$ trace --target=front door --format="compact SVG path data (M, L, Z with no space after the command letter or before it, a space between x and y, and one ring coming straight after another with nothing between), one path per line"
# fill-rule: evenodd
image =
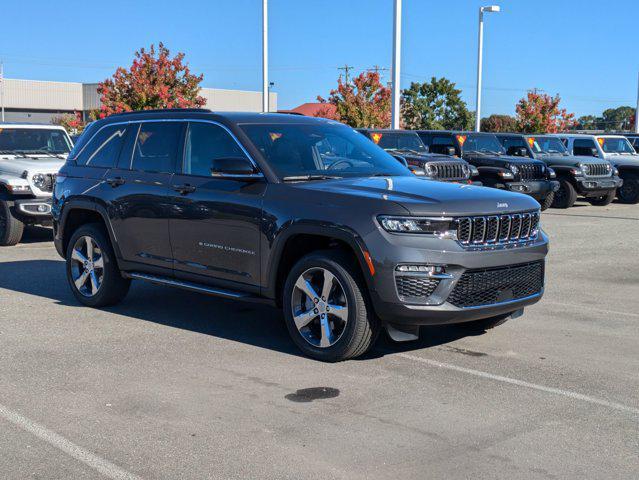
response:
M231 281L255 286L259 285L260 274L259 247L263 197L267 186L264 181L247 178L213 178L212 170L217 159L233 157L247 157L246 153L231 134L221 125L209 122L190 122L186 134L182 172L173 176L170 191L174 214L170 221L170 234L176 276L188 280L214 283L215 280Z

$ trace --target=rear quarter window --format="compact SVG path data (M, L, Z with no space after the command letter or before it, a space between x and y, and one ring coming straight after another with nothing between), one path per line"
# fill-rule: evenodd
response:
M126 125L113 125L104 127L100 130L88 140L85 146L74 159L78 165L94 167L111 168L115 166L123 141L127 129Z

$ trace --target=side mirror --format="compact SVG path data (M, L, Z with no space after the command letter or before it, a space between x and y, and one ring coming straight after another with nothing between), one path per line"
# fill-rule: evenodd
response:
M454 156L456 155L456 151L455 147L451 146L447 147L446 146L445 154L450 156Z
M403 165L406 167L408 167L409 166L407 160L403 156L395 154L390 154Z
M524 147L520 147L517 154L518 156L527 157L528 155L528 150Z
M597 148L593 147L591 149L591 154L593 157L597 157L599 156Z
M247 176L259 174L250 160L245 157L225 157L212 160L211 174L213 177L220 178L236 176Z

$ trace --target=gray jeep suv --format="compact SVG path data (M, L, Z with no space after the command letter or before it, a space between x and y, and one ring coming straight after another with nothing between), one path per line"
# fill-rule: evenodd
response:
M114 115L90 125L58 174L53 201L55 246L66 260L68 285L79 302L97 308L123 300L133 279L173 286L233 299L268 302L283 308L286 325L295 344L307 355L330 362L355 357L369 350L382 327L396 340L416 340L419 326L458 323L487 329L505 321L540 299L544 289L544 263L549 241L539 226L539 204L529 196L494 189L432 181L415 176L388 153L351 128L334 121L290 115L241 113L216 114L205 110L163 110Z

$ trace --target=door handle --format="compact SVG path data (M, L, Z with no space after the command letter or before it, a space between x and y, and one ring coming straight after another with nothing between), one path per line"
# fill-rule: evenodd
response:
M183 195L185 195L189 193L192 193L196 191L196 187L192 185L188 184L184 184L182 185L178 185L172 186L173 189Z
M113 187L115 188L115 187L123 185L126 181L121 177L116 177L112 178L108 178L104 181L109 184Z

